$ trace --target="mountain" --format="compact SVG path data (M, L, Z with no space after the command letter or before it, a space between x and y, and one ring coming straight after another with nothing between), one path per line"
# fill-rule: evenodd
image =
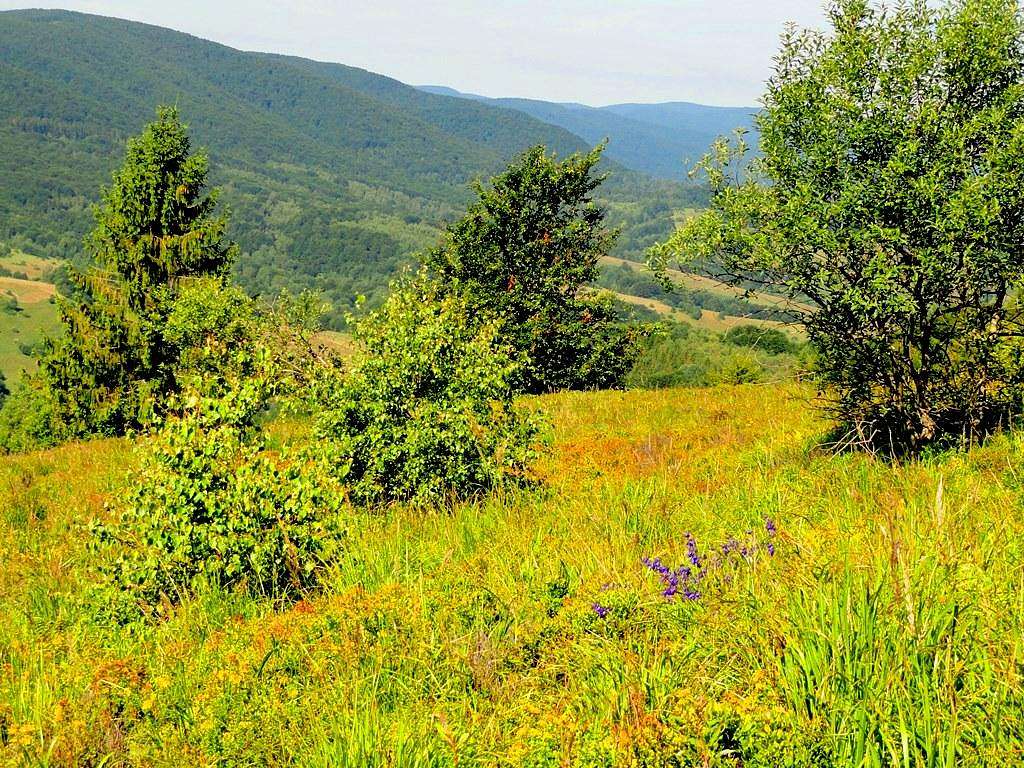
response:
M680 102L650 104L618 104L602 107L514 98L490 98L461 92L445 86L420 86L421 91L437 95L457 96L469 100L512 109L564 129L593 144L609 138L607 156L628 168L665 179L683 179L694 162L700 159L718 136L729 134L737 128L752 129L756 107L727 108Z
M456 215L471 197L469 181L499 171L517 152L540 142L561 155L588 148L588 140L511 108L420 91L397 81L356 68L277 55L244 52L178 32L134 22L70 12L33 10L0 12L0 241L41 256L75 258L91 222L90 207L123 155L124 142L152 118L157 104L177 104L197 144L209 150L214 182L232 213L232 233L244 250L236 269L239 281L254 294L317 287L337 306L336 322L356 295L381 296L389 278L414 252L436 240L442 222ZM700 201L701 191L650 178L609 161L604 168L612 174L602 193L613 223L624 226L618 254L635 256L671 228L673 212Z

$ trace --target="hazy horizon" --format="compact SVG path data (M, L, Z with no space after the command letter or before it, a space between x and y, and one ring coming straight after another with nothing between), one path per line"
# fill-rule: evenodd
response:
M819 27L823 17L818 0L784 0L778 3L645 0L627 2L568 0L555 4L534 0L514 0L497 9L475 0L459 0L428 8L411 0L380 0L374 4L300 1L285 5L266 1L209 3L187 0L170 7L155 0L88 0L35 4L31 7L60 8L164 26L239 49L294 55L363 68L414 85L436 85L490 97L513 97L597 105L681 101L728 107L756 106L786 22ZM17 10L26 5L0 0L0 10Z

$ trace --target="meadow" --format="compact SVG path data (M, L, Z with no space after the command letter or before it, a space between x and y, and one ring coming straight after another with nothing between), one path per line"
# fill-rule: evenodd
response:
M553 434L538 486L426 513L397 506L377 513L352 511L342 556L330 565L323 588L289 604L248 592L207 590L163 610L157 620L118 626L94 590L96 555L89 546L91 521L111 518L110 506L137 460L137 446L129 439L98 440L0 460L0 765L605 766L876 766L1014 765L1024 759L1024 440L1011 432L978 447L896 464L864 453L834 454L819 446L828 426L811 404L812 392L796 383L653 391L566 393L529 399L551 414ZM272 428L277 445L307 439L304 421L279 421Z

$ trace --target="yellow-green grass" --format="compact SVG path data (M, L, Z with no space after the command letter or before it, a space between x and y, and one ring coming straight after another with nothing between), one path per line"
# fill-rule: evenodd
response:
M320 331L315 337L322 345L345 358L351 357L355 353L356 347L355 341L350 333L334 331Z
M546 485L441 510L352 513L345 557L328 568L321 591L286 607L244 592L203 591L151 624L120 627L106 620L100 598L93 594L95 556L88 548L90 520L108 518L137 456L128 440L96 441L0 461L0 763L35 765L565 766L570 765L788 765L803 741L837 745L835 762L817 752L804 765L1013 765L1021 756L1024 641L1024 442L1012 435L996 437L983 447L897 466L864 454L833 455L816 447L828 426L809 405L810 392L794 384L648 392L561 394L530 400L551 413L552 449L538 469ZM687 562L687 533L693 533L708 572L698 600L667 599L640 559L657 555L673 565ZM733 536L758 549L715 568L712 555ZM875 737L876 762L851 759L859 733ZM925 746L949 755L924 762ZM302 439L302 430L288 424L285 439ZM766 517L780 529L769 538Z
M28 280L0 277L0 297L13 297L18 302L18 311L0 311L0 370L11 384L24 370L32 370L36 363L34 357L24 354L47 334L56 334L59 329L59 317L57 307L52 301L55 292L52 284Z
M4 256L0 256L0 266L12 272L24 274L29 280L39 280L48 274L62 262L56 260L29 254L19 251L13 250Z

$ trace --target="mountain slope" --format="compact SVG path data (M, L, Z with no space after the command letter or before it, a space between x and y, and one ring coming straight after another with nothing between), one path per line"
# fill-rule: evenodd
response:
M177 104L198 145L210 149L213 182L223 188L222 200L232 211L232 232L244 249L236 271L243 285L257 294L313 287L323 290L340 311L358 294L380 295L393 272L416 250L435 240L441 221L454 216L469 198L468 181L500 170L514 154L532 144L543 143L562 154L587 148L586 140L515 110L422 92L388 78L344 66L242 51L158 27L63 11L0 12L0 240L37 254L69 258L79 254L81 238L91 224L89 208L122 156L124 141L151 119L157 104ZM625 225L620 254L635 253L672 227L671 212L690 203L698 194L608 164L614 176L604 193L616 223Z
M740 127L751 128L756 107L731 108L707 106L682 102L654 104L620 104L603 107L512 98L489 98L460 92L444 86L422 86L420 90L437 95L456 96L481 103L510 108L569 131L592 144L609 138L608 157L629 168L666 179L682 179L695 161L701 158L715 139Z

